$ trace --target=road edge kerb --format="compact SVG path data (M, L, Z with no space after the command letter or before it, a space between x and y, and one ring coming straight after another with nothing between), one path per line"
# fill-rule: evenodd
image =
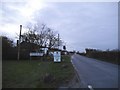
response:
M75 73L79 82L79 89L81 86L81 81L79 75L75 66L72 61L72 55L71 57L71 62L74 68Z

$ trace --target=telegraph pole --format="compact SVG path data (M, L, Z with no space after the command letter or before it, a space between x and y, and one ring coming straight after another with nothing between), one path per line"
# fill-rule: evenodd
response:
M58 35L58 50L59 48L59 33Z
M18 43L18 61L20 58L20 48L21 36L22 25L20 25L20 31Z

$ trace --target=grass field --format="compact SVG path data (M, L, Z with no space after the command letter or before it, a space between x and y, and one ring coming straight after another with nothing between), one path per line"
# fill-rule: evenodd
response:
M61 84L66 83L72 78L74 74L74 70L72 65L70 61L70 56L62 56L62 59L64 59L64 61L60 63L55 63L51 61L46 62L38 60L30 60L32 61L27 60L23 60L19 61L15 60L5 61L2 62L2 87L5 88L56 88L60 86ZM54 76L54 81L48 83L44 82L44 79L43 79L47 73L52 74L50 75ZM62 67L65 66L67 67Z

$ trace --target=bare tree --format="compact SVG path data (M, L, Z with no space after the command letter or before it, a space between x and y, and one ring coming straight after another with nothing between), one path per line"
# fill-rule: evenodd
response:
M62 40L58 40L57 33L50 28L49 28L44 24L35 24L31 26L27 26L28 31L26 32L22 35L22 41L27 41L28 42L37 44L41 46L48 46L50 48L54 48L58 46L58 41L61 46L62 44Z

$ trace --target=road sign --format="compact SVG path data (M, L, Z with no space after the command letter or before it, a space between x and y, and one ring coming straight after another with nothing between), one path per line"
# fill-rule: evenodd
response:
M55 51L54 54L54 62L61 62L61 52L59 51Z
M43 49L44 54L47 54L48 48L41 48L42 51Z
M43 53L30 53L30 56L43 56Z

